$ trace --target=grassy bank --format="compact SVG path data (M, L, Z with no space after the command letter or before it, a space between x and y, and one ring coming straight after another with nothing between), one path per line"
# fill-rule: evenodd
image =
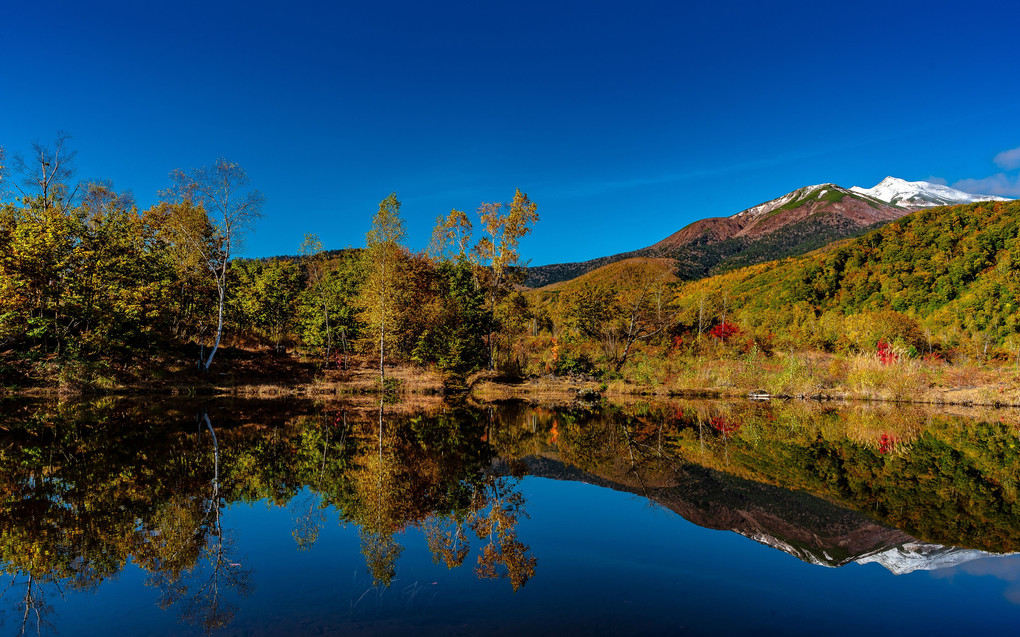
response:
M833 354L822 352L776 352L769 356L756 352L736 357L687 356L645 351L637 355L617 374L604 381L606 393L649 393L658 394L743 396L756 392L785 397L912 402L940 404L1020 405L1020 378L1014 365L998 361L972 361L950 364L937 358L880 357L873 354Z
M618 372L592 367L580 370L526 369L516 376L486 371L460 376L396 361L387 364L386 392L393 394L430 396L469 394L479 400L523 399L562 402L586 395L622 396L639 395L719 397L741 397L760 392L776 397L911 402L915 403L1020 406L1020 375L1014 365L1003 361L970 361L950 364L938 358L879 357L873 354L844 355L821 352L774 352L767 356L757 351L735 356L723 353L685 354L663 348L645 347L636 352ZM5 392L24 395L123 394L201 395L218 394L255 397L372 395L381 392L377 360L369 357L353 357L347 369L325 368L294 353L225 348L210 373L199 372L187 352L175 358L83 364L47 360L3 359Z
M85 362L62 360L54 356L36 359L8 354L0 361L0 391L20 395L132 394L201 395L219 394L255 397L353 395L381 393L378 358L358 357L350 359L347 369L325 368L319 362L294 352L281 353L268 349L248 349L228 347L221 349L211 370L205 373L197 369L195 352L185 349L155 358ZM423 395L442 394L448 381L439 371L389 362L386 368L387 392Z

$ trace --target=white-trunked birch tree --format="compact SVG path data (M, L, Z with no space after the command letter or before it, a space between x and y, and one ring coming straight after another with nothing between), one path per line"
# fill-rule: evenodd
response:
M530 233L533 226L538 220L537 205L517 188L511 202L483 203L478 209L484 234L473 249L474 257L479 266L479 276L487 292L490 321L488 339L489 358L488 365L490 370L495 370L495 339L500 329L497 311L498 304L514 289L514 285L523 282L523 268L527 262L522 262L518 249L520 239Z
M202 353L199 364L202 370L207 372L220 345L224 326L224 308L227 295L228 273L231 258L242 249L244 240L262 214L264 196L257 190L250 188L250 181L242 167L221 157L211 165L187 171L175 170L171 175L173 186L171 192L177 213L171 218L179 234L191 249L197 253L215 282L218 294L217 325L214 344L207 357ZM212 238L197 232L193 213L196 206L213 230Z

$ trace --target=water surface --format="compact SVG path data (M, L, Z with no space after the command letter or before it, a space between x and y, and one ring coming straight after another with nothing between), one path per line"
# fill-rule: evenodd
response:
M5 402L0 423L0 634L98 635L519 634L854 634L866 631L906 634L955 634L1005 628L1020 619L1020 523L1017 516L1017 413L1001 411L949 413L862 406L834 409L816 405L691 402L546 408L517 403L489 407L221 401L158 403L110 401L95 403Z

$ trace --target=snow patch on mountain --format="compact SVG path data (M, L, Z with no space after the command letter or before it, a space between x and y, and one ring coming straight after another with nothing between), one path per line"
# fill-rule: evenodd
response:
M896 575L905 574L920 570L931 571L955 566L978 559L999 556L979 550L945 546L920 542L911 542L902 545L860 557L853 561L859 564L878 563Z
M755 217L768 214L792 202L814 198L821 199L830 189L846 193L845 189L830 183L803 187L780 197L763 203L734 214L733 218L746 217Z
M735 528L731 530L759 543L782 551L810 564L827 567L839 567L851 562L862 564L877 563L894 574L901 575L919 571L932 571L960 565L974 560L1013 554L996 554L974 549L933 544L920 541L912 541L843 560L835 559L822 549L819 555L806 548L798 548L761 530L749 532Z
M997 196L967 193L947 186L923 181L910 182L889 176L873 188L851 187L850 191L866 196L903 208L915 209L946 205L956 205L987 201L1008 201L1009 199Z

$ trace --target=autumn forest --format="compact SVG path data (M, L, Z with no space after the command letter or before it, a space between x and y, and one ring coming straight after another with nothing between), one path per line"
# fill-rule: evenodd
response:
M345 381L355 369L374 374L377 388L399 392L403 380L387 375L394 368L433 378L436 391L462 390L472 374L499 383L567 379L598 392L710 393L735 395L753 391L795 396L832 396L996 403L1020 402L1020 387L1013 366L1020 364L1020 329L1015 308L1020 301L1020 203L994 202L921 210L860 236L804 254L697 279L681 275L672 258L634 258L614 263L571 280L533 289L525 287L527 260L519 245L539 221L539 206L518 189L509 201L482 203L474 214L456 210L438 215L428 251L409 251L397 194L382 197L362 249L327 250L312 227L296 255L257 259L243 258L244 239L257 229L264 199L239 165L222 158L203 168L173 171L156 204L144 210L106 181L75 182L74 152L65 134L50 145L37 144L28 155L2 155L0 226L0 383L9 388L51 388L74 392L109 392L141 387L215 385L224 373L241 373L238 383Z

